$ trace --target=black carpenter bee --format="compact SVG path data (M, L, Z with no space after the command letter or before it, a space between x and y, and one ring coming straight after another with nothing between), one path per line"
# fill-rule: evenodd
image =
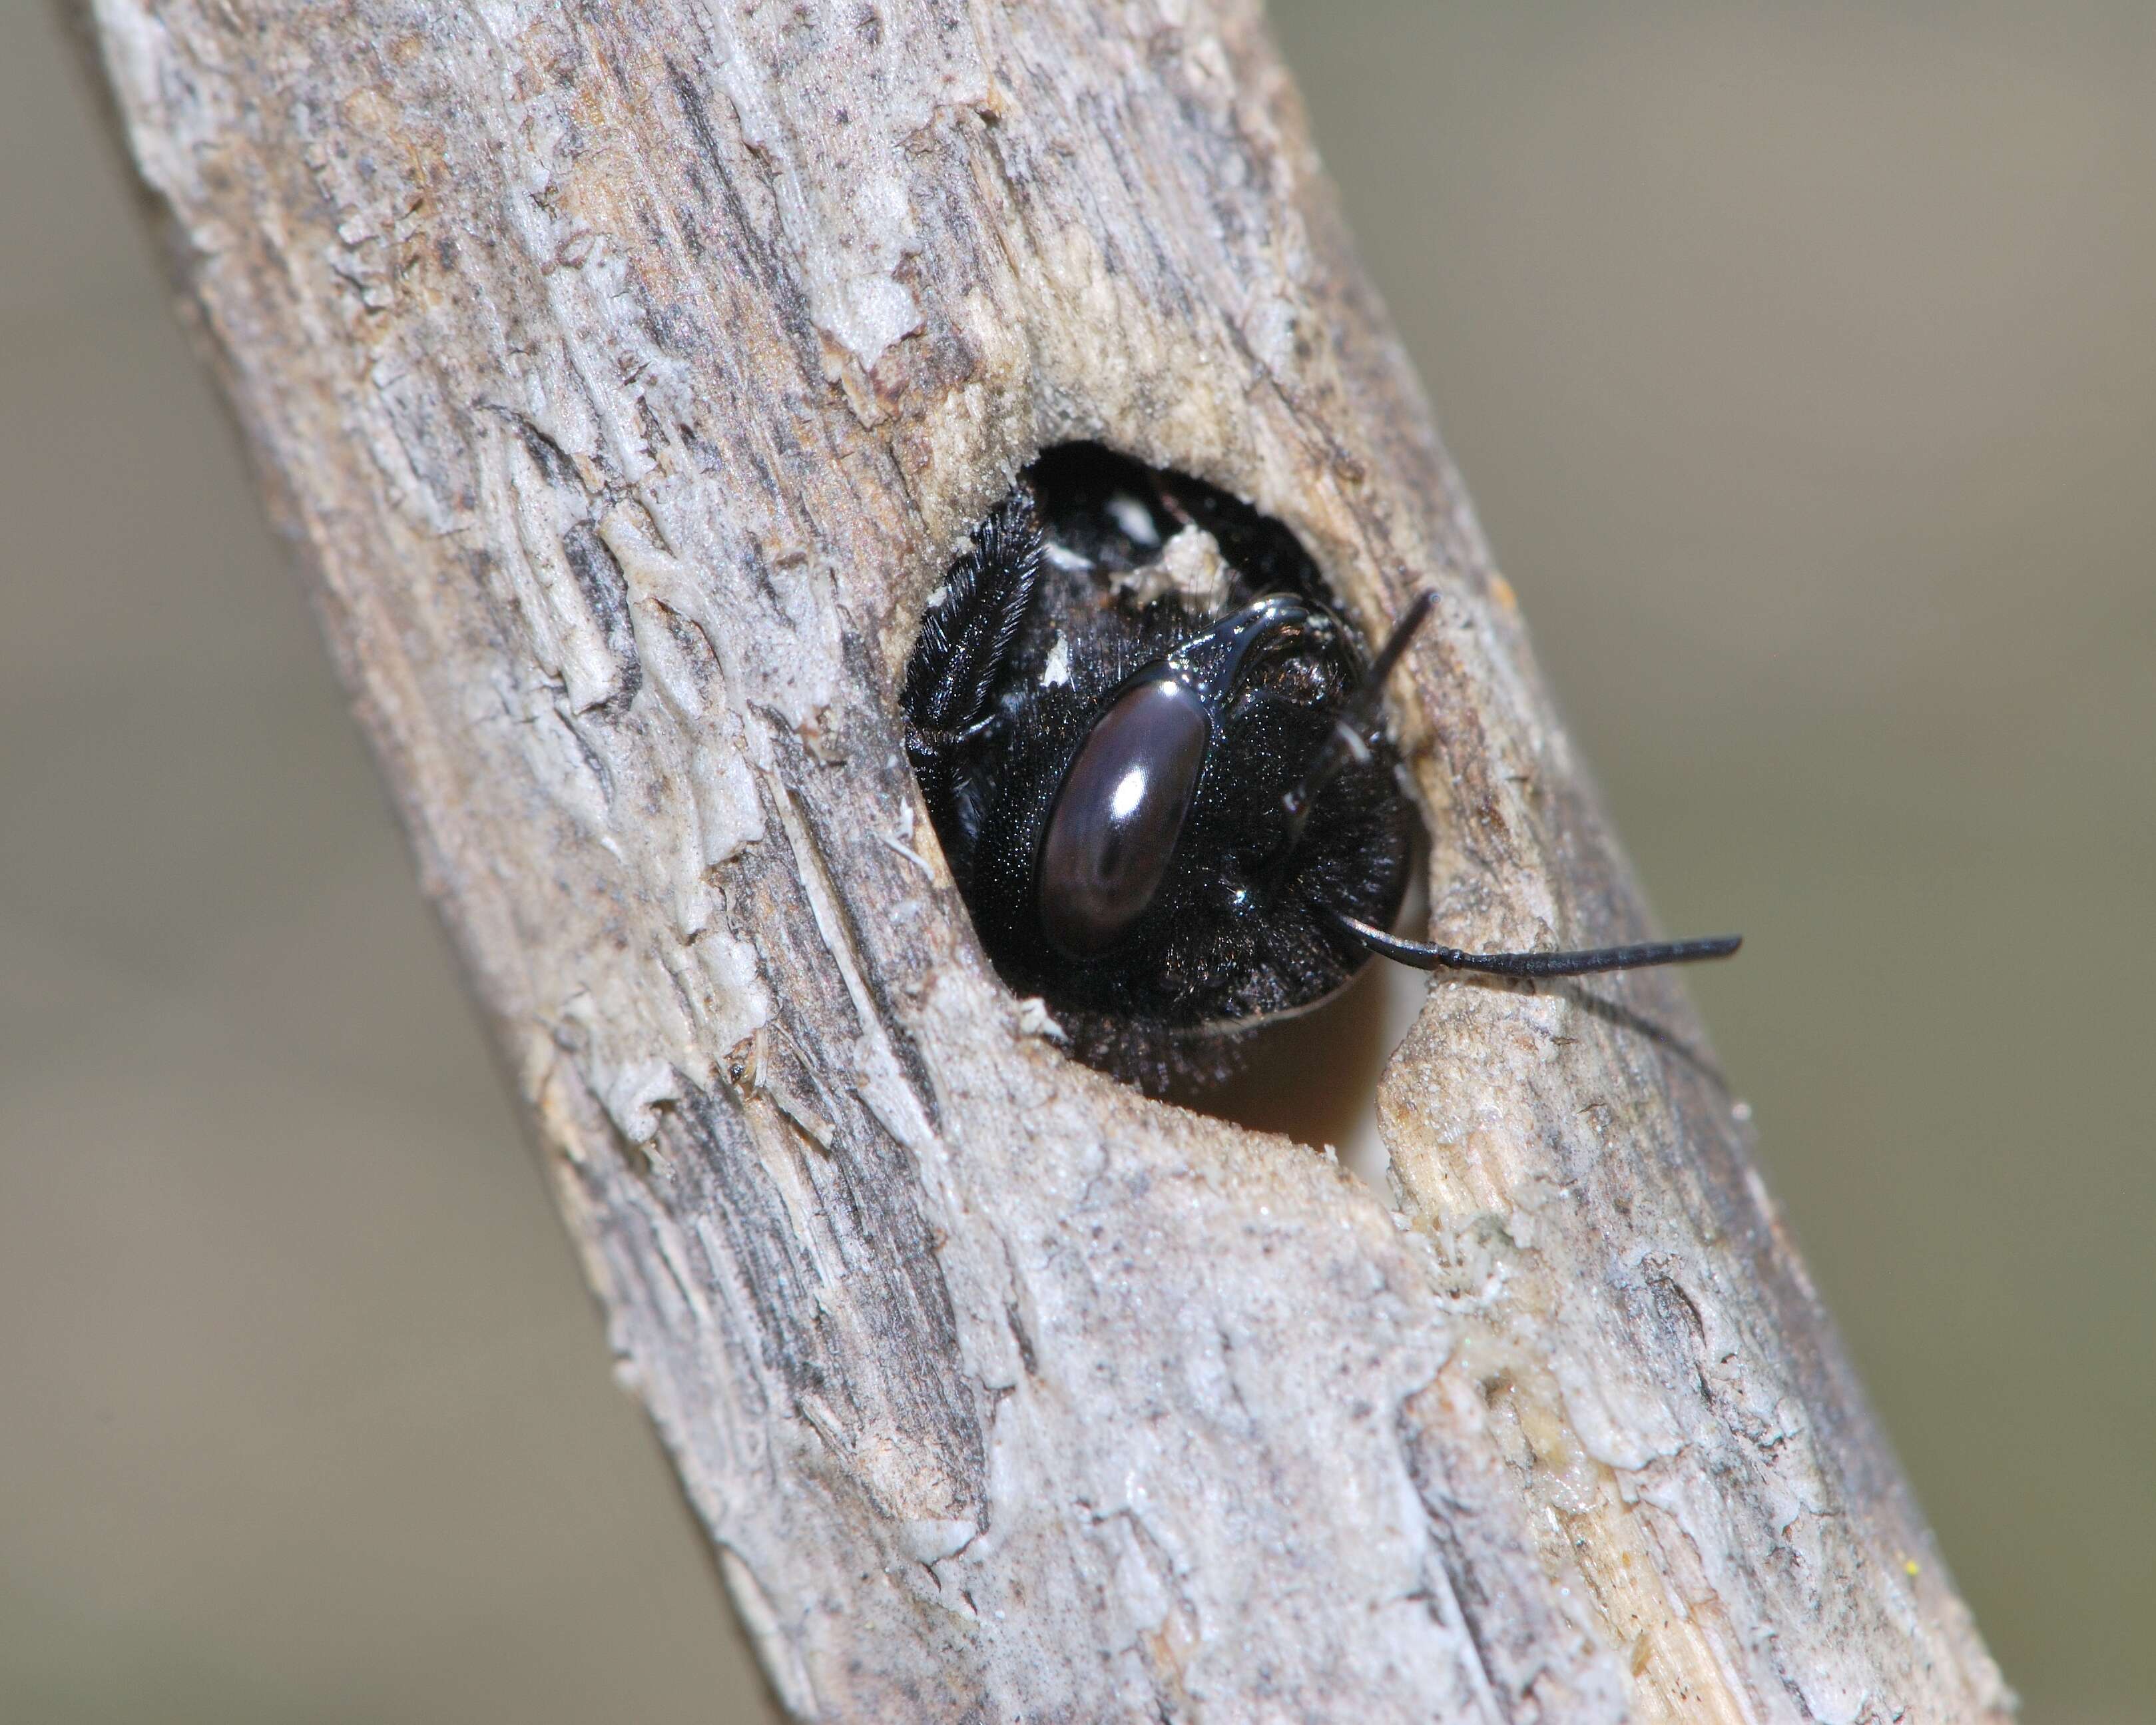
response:
M1738 947L1735 937L1571 952L1473 955L1393 936L1414 854L1418 821L1381 719L1380 694L1435 595L1412 604L1373 657L1327 604L1318 569L1287 529L1215 487L1079 444L1044 455L977 529L930 601L901 692L909 752L942 846L989 957L1012 988L1044 1000L1075 1054L1157 1092L1176 1076L1219 1076L1237 1036L1323 1002L1377 954L1410 965L1532 978L1722 957Z

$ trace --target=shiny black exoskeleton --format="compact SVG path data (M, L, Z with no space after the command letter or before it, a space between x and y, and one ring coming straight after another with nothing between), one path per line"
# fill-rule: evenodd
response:
M1317 569L1287 530L1212 486L1142 466L1093 445L1070 445L1043 456L979 528L932 597L901 692L911 756L939 839L991 960L1014 989L1044 998L1079 1056L1158 1091L1173 1077L1217 1075L1239 1034L1315 1005L1346 983L1374 952L1407 965L1523 978L1565 976L1727 956L1741 944L1732 936L1565 951L1471 953L1391 935L1408 882L1415 819L1378 717L1382 687L1432 604L1427 594L1409 606L1371 662L1349 626L1325 606Z
M1317 569L1287 531L1215 488L1078 445L1045 456L979 529L931 600L901 696L912 760L942 845L990 958L1015 991L1044 998L1078 1055L1156 1089L1172 1074L1217 1067L1220 1037L1317 1003L1362 968L1369 949L1336 917L1389 929L1407 887L1416 818L1396 778L1396 754L1375 726L1346 744L1338 721L1366 682L1368 666L1355 633L1323 605ZM1300 810L1292 801L1317 763L1337 754Z

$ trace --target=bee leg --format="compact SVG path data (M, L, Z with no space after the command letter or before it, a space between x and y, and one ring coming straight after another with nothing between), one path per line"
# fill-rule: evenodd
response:
M901 697L916 755L947 746L988 717L1013 640L1034 594L1042 557L1042 537L1032 490L1022 481L974 532L973 547L953 562L942 588L931 599Z

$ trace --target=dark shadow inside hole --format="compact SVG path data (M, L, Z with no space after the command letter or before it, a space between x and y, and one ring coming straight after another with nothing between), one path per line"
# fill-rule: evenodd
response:
M1389 743L1338 721L1368 675L1368 646L1340 612L1314 561L1287 528L1212 485L1086 444L1049 451L972 533L930 600L901 696L916 775L983 947L1015 993L1044 998L1076 1057L1198 1110L1319 1145L1357 1138L1401 1011L1332 913L1392 924L1419 850L1421 823ZM1287 793L1301 785L1311 794L1292 814Z

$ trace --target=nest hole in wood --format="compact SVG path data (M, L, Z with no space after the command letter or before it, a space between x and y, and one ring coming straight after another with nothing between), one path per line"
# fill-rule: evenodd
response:
M1339 754L1337 712L1363 677L1370 653L1290 529L1213 485L1082 443L1045 452L968 536L928 602L901 697L912 763L941 843L991 963L1019 996L1045 1003L1045 1031L1076 1057L1159 1094L1241 1124L1338 1148L1366 1176L1383 1165L1370 1105L1381 1065L1419 1005L1424 981L1373 964L1327 919L1327 904L1390 925L1420 881L1424 830L1389 740ZM1284 802L1327 746L1337 755L1300 824Z

